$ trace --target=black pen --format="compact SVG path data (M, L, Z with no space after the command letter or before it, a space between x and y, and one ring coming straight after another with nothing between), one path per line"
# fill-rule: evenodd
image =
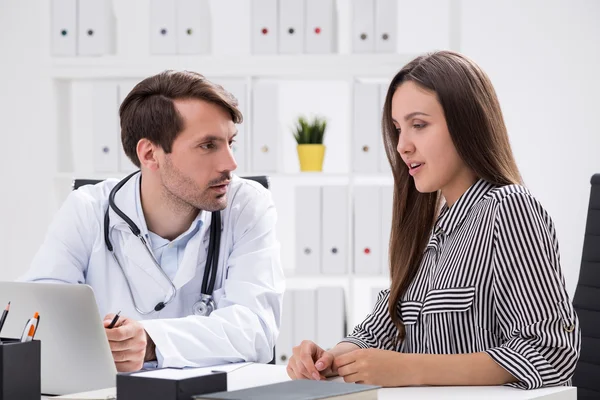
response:
M8 314L10 307L10 302L9 300L8 304L3 312L1 317L0 318L0 332L2 329Z
M122 311L119 311L115 316L107 328L107 329L111 329L114 328L114 327L117 322L119 318L120 312Z

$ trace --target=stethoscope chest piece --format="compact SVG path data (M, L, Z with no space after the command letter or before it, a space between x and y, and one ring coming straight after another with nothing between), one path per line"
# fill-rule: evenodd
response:
M215 308L215 303L211 295L202 294L202 296L200 300L193 304L193 311L194 315L205 316L209 316Z

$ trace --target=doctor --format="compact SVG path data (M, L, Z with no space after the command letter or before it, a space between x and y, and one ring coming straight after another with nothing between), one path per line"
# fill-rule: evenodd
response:
M231 174L237 167L231 148L236 136L236 126L242 119L235 97L197 73L166 71L141 81L125 99L119 109L124 152L141 171L121 181L111 179L93 186L85 186L71 193L51 224L45 240L24 280L41 282L61 282L90 285L94 290L118 372L139 370L145 362L156 360L159 367L205 366L222 363L247 361L270 362L279 327L284 281L275 231L276 211L269 191L256 182L241 179ZM122 312L113 330L107 328L117 310ZM220 210L220 222L213 222L211 212ZM221 240L210 240L219 232ZM218 249L218 264L213 261Z

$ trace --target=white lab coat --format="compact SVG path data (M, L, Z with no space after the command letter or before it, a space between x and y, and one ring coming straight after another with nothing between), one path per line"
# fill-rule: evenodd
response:
M135 310L123 273L105 245L103 224L109 193L118 181L113 179L93 186L85 186L71 193L53 220L43 244L23 280L88 284L93 288L101 316L121 310L121 315L140 320L156 345L159 367L205 366L223 363L245 361L270 362L280 326L284 280L275 230L276 212L269 191L256 182L244 180L234 176L229 187L227 206L222 213L222 230L218 271L213 295L216 303L216 310L208 317L193 315L192 306L199 300L209 240L210 212L203 212L204 225L188 243L173 282L177 288L177 297L161 311L142 316ZM139 308L145 311L167 298L170 286L156 266L149 261L145 248L122 219L110 210L111 239L116 255L128 276ZM144 235L148 231L142 214L138 216L139 175L129 180L116 194L115 204L136 223Z

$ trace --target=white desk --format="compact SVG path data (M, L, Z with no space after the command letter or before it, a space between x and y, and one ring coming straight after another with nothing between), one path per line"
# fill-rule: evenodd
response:
M577 400L577 392L575 387L556 387L527 391L501 386L492 386L488 387L424 387L392 388L380 389L378 393L378 400L415 399L423 400L468 399L483 399L488 400L503 399L514 399L519 400L532 399L555 400ZM228 373L228 390L236 390L260 385L264 385L289 380L286 371L285 366L260 364L250 364ZM51 399L45 397L41 399Z

